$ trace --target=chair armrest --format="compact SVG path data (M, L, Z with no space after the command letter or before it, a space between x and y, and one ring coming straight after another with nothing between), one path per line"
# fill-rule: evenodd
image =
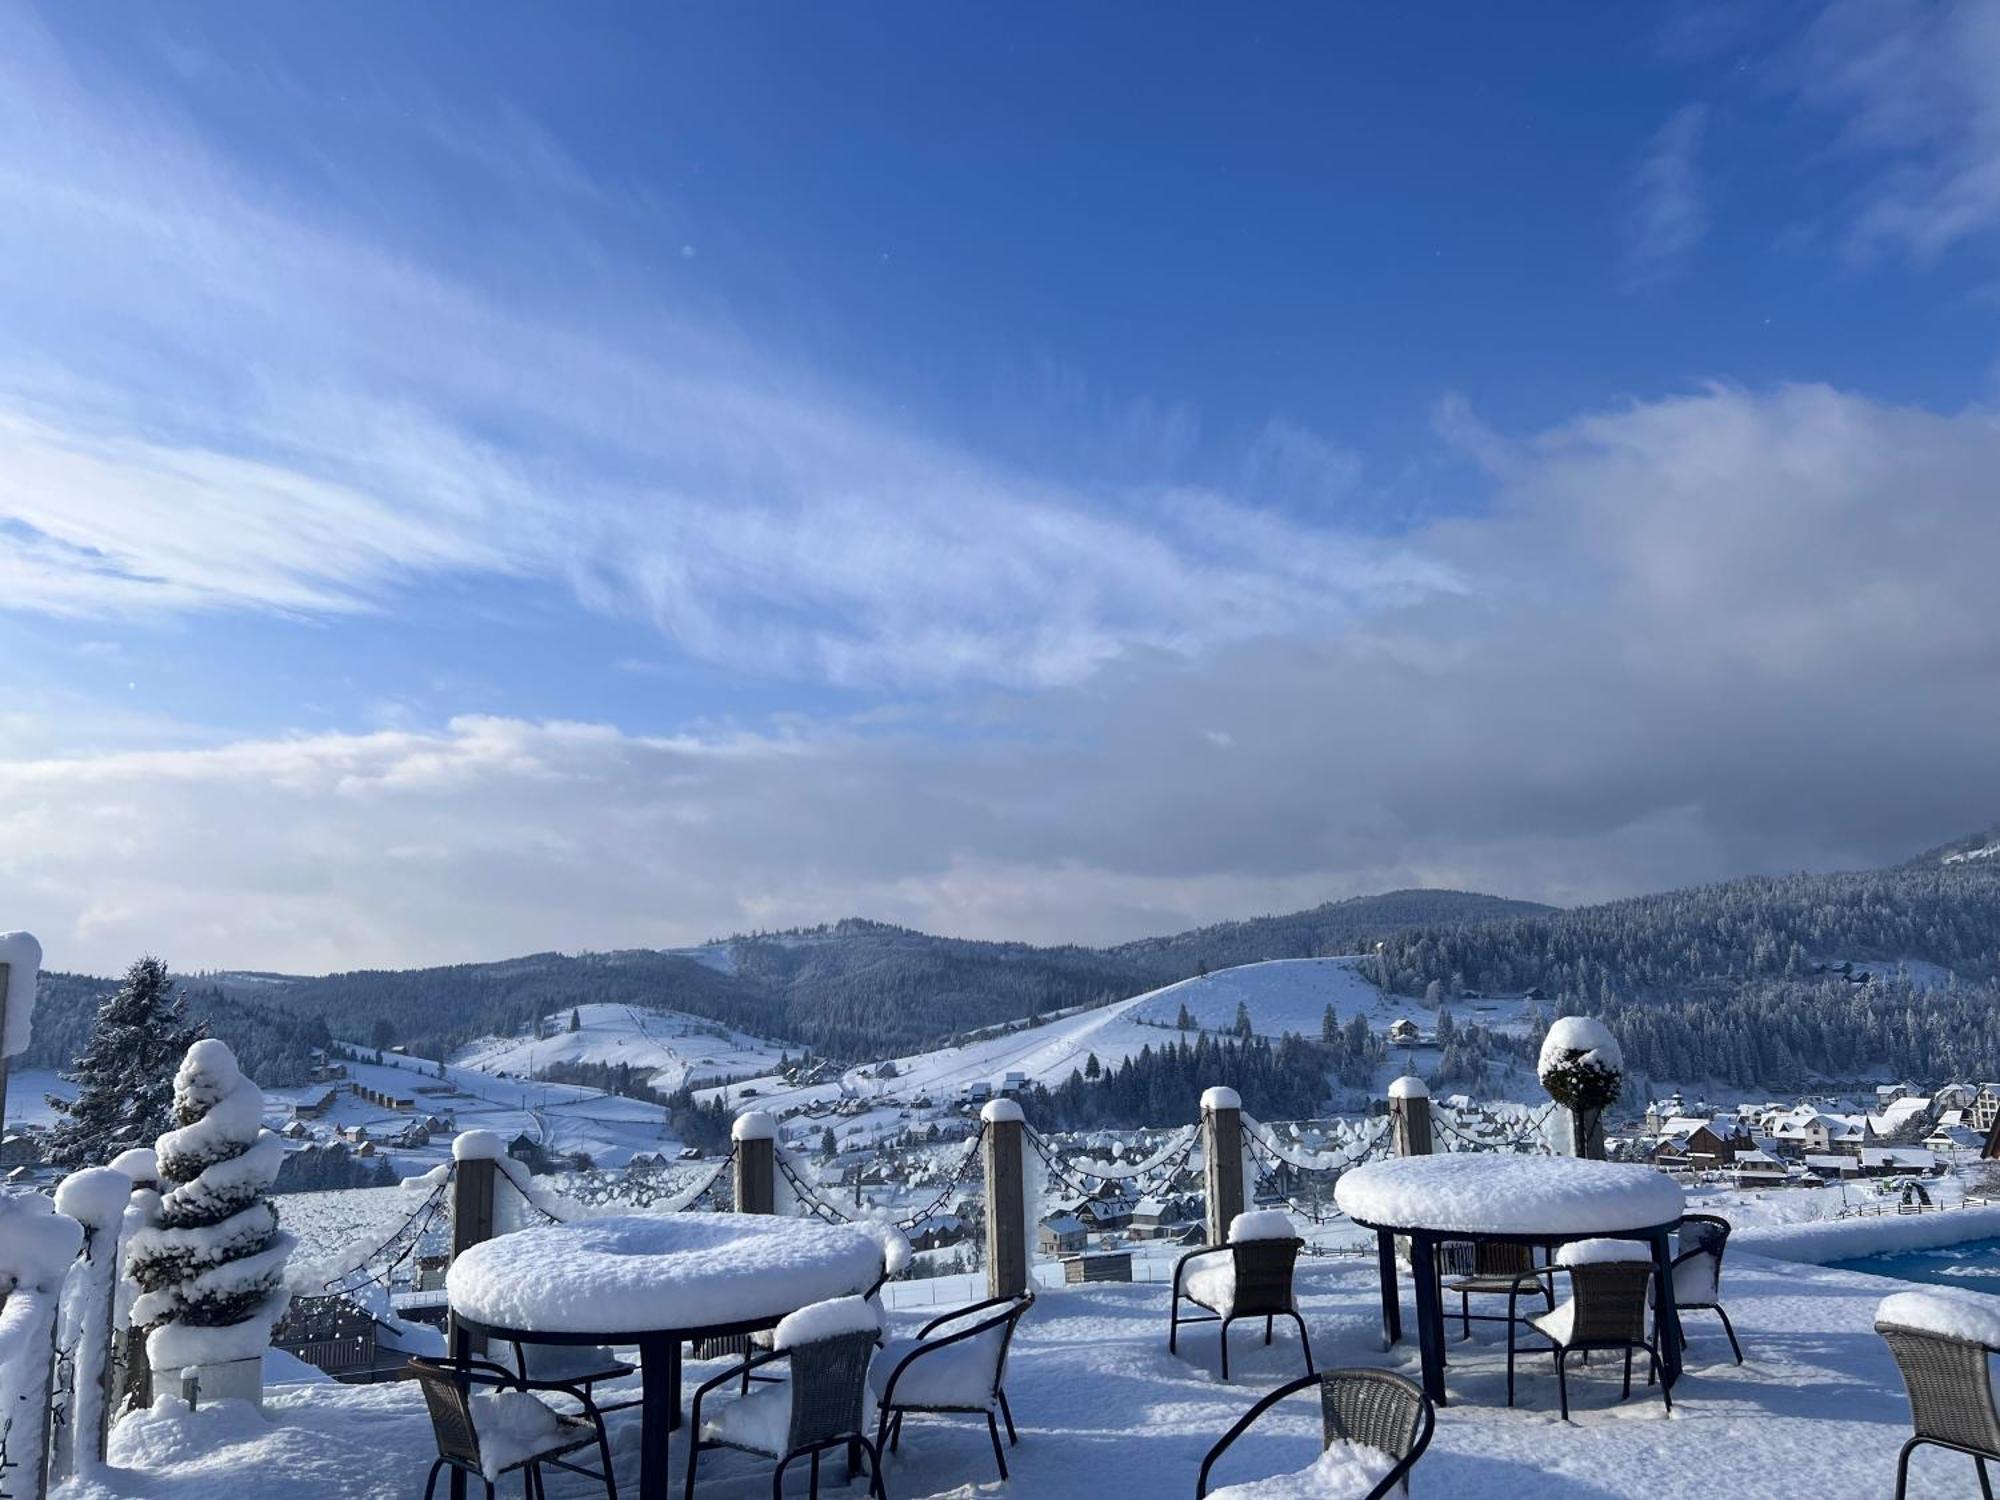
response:
M1202 1500L1207 1495L1211 1471L1224 1452L1268 1409L1282 1399L1319 1384L1321 1379L1317 1373L1300 1377L1268 1393L1254 1404L1209 1451L1202 1462L1197 1481L1197 1500Z
M1173 1295L1177 1298L1181 1295L1180 1288L1184 1268L1190 1261L1206 1256L1229 1251L1231 1247L1227 1245L1198 1247L1188 1251L1176 1261L1173 1279Z

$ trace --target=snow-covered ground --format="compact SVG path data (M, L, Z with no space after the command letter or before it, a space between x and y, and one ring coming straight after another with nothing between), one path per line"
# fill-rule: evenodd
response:
M1493 1500L1647 1500L1685 1494L1868 1500L1892 1492L1897 1447L1907 1432L1907 1409L1893 1364L1871 1325L1878 1301L1903 1284L1829 1269L1785 1264L1731 1252L1723 1289L1748 1359L1737 1368L1713 1318L1691 1316L1688 1361L1672 1418L1642 1383L1622 1405L1609 1370L1582 1370L1572 1382L1573 1423L1557 1419L1553 1374L1545 1360L1524 1364L1519 1407L1505 1408L1503 1352L1487 1332L1451 1346L1450 1405L1439 1413L1435 1441L1416 1471L1415 1495ZM1188 1331L1178 1356L1166 1352L1166 1290L1156 1283L1048 1290L1023 1326L1006 1380L1022 1440L1009 1454L1013 1483L998 1485L983 1426L974 1419L912 1419L888 1468L889 1492L902 1500L1008 1495L1044 1500L1153 1500L1190 1494L1203 1452L1257 1396L1300 1370L1296 1340L1282 1334L1270 1349L1243 1330L1232 1343L1233 1384L1218 1381L1213 1328ZM98 1481L67 1486L65 1498L353 1500L414 1494L435 1449L416 1389L400 1383L375 1386L302 1385L273 1391L268 1419L226 1403L191 1416L164 1408L122 1423L112 1440L113 1467ZM1373 1262L1357 1257L1307 1261L1299 1274L1301 1302L1321 1365L1384 1365L1413 1374L1414 1346L1380 1350ZM1303 1398L1279 1408L1237 1446L1217 1482L1248 1480L1305 1466L1317 1451L1315 1405ZM769 1494L769 1466L736 1454L704 1454L699 1493L708 1500ZM1969 1460L1927 1449L1914 1462L1912 1493L1939 1500L1977 1494ZM613 1417L621 1488L636 1485L636 1414ZM560 1497L592 1493L585 1483L565 1476L549 1489ZM898 1334L912 1331L923 1311L898 1311ZM835 1465L825 1475L827 1493L844 1492ZM689 1385L721 1366L689 1365ZM687 1450L675 1435L676 1473Z
M701 1017L619 1003L602 1003L576 1007L579 1029L567 1030L569 1013L553 1013L549 1019L558 1027L554 1035L543 1038L490 1039L463 1050L452 1061L482 1072L528 1078L560 1063L627 1064L657 1091L670 1092L692 1079L768 1074L787 1050L795 1055L802 1049L750 1036Z

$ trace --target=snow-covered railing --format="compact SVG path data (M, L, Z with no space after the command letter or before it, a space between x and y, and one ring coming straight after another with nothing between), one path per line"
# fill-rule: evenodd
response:
M1433 1103L1431 1118L1442 1139L1443 1149L1447 1151L1508 1152L1519 1154L1549 1154L1551 1150L1543 1129L1558 1107L1551 1103L1539 1114L1511 1128L1501 1127L1498 1133L1478 1133L1462 1124L1453 1113Z
M37 1193L0 1198L0 1486L19 1500L37 1500L46 1492L48 1423L57 1357L57 1318L63 1285L82 1244L83 1228L75 1219L57 1212L51 1199Z
M424 1194L414 1207L394 1225L385 1237L371 1233L350 1241L317 1262L295 1262L288 1270L288 1280L295 1293L311 1296L355 1294L372 1284L390 1290L398 1274L434 1230L443 1230L449 1219L453 1167L447 1163L420 1176L404 1180L404 1189Z
M1341 1173L1388 1149L1391 1137L1390 1122L1385 1118L1364 1138L1340 1153L1298 1152L1284 1146L1268 1125L1244 1116L1245 1138L1254 1165L1260 1169L1259 1181L1274 1183L1288 1212L1319 1226L1345 1217L1331 1201L1331 1190ZM1303 1199L1295 1192L1283 1190L1287 1177L1302 1178L1315 1189L1310 1197ZM1325 1202L1320 1199L1322 1189L1326 1195Z

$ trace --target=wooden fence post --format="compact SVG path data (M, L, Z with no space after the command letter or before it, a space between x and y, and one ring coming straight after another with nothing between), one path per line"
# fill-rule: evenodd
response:
M124 1173L108 1167L81 1170L63 1179L54 1193L57 1210L84 1226L79 1267L71 1271L72 1282L60 1312L58 1344L71 1350L70 1381L63 1402L63 1420L57 1425L51 1458L51 1474L64 1478L93 1462L105 1462L114 1365L113 1346L121 1229L134 1184Z
M1392 1080L1388 1089L1388 1108L1392 1123L1396 1156L1403 1157L1433 1154L1434 1146L1428 1089L1421 1079L1408 1075Z
M1025 1143L1025 1118L1018 1102L1004 1097L985 1103L981 1112L986 1195L987 1296L1014 1296L1028 1289L1030 1263L1026 1219L1024 1155Z
M497 1135L487 1130L461 1131L453 1143L452 1218L451 1253L454 1261L471 1247L495 1237L499 1159L505 1148ZM486 1351L485 1337L459 1327L453 1318L452 1349L455 1354L483 1357Z
M1200 1099L1208 1244L1226 1245L1233 1220L1246 1209L1243 1161L1243 1133L1240 1095L1232 1088L1220 1086L1208 1088Z
M734 1147L733 1174L734 1211L738 1213L770 1215L776 1213L776 1153L778 1126L774 1115L761 1111L750 1111L736 1117L731 1132Z

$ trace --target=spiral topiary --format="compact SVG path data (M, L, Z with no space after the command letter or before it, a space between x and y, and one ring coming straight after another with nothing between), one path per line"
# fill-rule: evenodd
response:
M174 1079L175 1129L159 1137L156 1147L162 1194L154 1224L136 1233L126 1265L142 1291L132 1305L133 1324L148 1330L148 1356L156 1371L253 1358L267 1345L271 1327L290 1301L283 1277L293 1238L279 1230L276 1211L266 1195L283 1156L282 1140L262 1126L262 1091L242 1074L230 1049L218 1039L204 1039L191 1045Z

